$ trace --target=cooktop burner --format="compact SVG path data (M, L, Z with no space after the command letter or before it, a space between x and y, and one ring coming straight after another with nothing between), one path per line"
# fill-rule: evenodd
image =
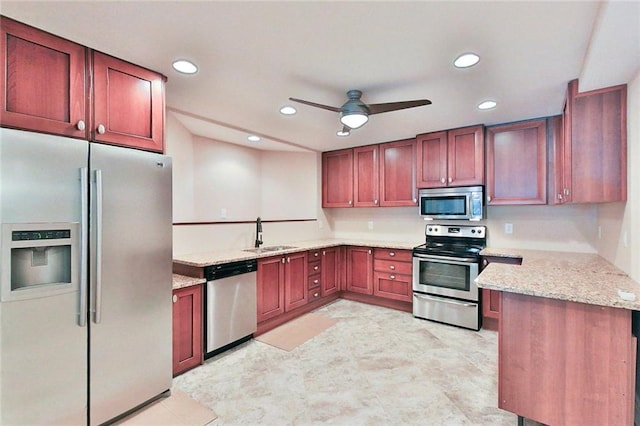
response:
M421 254L438 256L461 257L478 257L480 252L486 245L486 227L482 226L438 225L430 224L425 226L425 233L426 239L425 243L412 249L414 254Z

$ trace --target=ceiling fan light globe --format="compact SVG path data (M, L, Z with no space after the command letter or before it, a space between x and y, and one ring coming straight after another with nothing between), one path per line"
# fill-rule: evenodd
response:
M358 112L354 112L356 113L342 114L340 120L342 124L352 129L356 129L364 125L368 120L368 115Z

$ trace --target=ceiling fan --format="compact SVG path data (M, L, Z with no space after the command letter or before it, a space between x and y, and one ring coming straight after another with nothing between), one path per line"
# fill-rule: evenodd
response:
M351 129L356 129L364 125L368 120L369 115L428 105L432 103L430 100L426 99L407 101L373 104L367 105L361 101L362 92L359 90L349 90L347 93L348 100L340 107L334 107L294 98L288 98L292 101L340 113L340 120L343 125L343 129L341 133L344 135L348 135Z

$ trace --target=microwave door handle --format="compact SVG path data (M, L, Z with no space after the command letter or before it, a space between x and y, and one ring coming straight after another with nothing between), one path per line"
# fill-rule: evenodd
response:
M414 258L420 260L425 260L438 263L454 264L459 265L466 265L478 263L478 260L473 258L463 258L443 256L415 255L414 254Z

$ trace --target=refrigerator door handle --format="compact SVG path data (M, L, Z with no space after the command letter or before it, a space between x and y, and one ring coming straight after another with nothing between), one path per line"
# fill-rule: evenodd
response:
M102 290L102 246L103 202L102 172L99 169L95 171L96 187L96 270L96 275L95 280L96 284L95 289L95 306L94 323L99 324L101 320Z
M80 221L81 225L80 246L81 255L79 287L79 311L78 326L85 327L87 319L87 271L88 265L87 261L88 255L88 194L88 168L84 167L80 169L81 217Z

